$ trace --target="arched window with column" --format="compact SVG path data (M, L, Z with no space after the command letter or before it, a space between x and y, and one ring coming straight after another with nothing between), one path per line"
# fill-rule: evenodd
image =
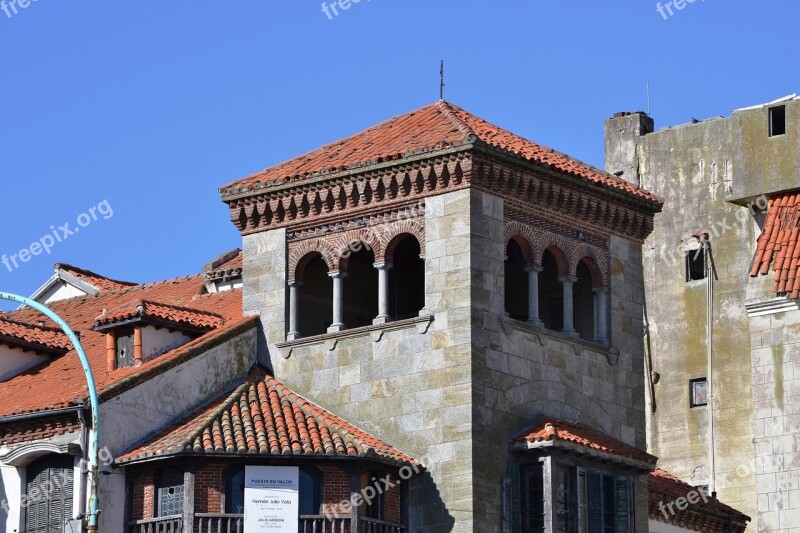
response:
M344 289L342 296L343 314L343 321L345 328L352 328L371 325L378 314L378 271L374 268L375 260L373 250L362 242L352 243L350 248L343 253L340 270L346 275L343 281Z
M608 311L607 286L601 269L593 257L585 256L578 261L575 275L577 279L575 283L573 300L574 304L575 328L581 339L599 343L603 345L609 345L608 320Z
M564 292L562 281L567 272L565 254L555 246L549 246L542 255L542 270L539 274L539 285L538 289L539 301L539 317L546 329L561 332L564 328Z
M416 317L425 306L425 265L421 255L421 247L417 238L410 234L402 234L397 236L392 240L387 248L387 255L385 265L388 269L387 308L389 318L395 320Z
M528 265L523 248L517 238L513 238L508 241L506 248L505 273L505 311L511 319L529 321L529 280Z
M333 284L329 274L329 268L321 254L317 252L311 252L299 261L295 275L295 280L289 282L290 298L290 312L289 339L325 334L332 321L333 293Z

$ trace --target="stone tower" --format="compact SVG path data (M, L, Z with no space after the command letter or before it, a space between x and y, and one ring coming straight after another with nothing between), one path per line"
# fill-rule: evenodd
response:
M288 386L422 461L428 474L413 481L408 502L410 531L523 531L526 504L519 473L526 456L511 449L512 440L543 417L579 422L628 445L645 448L642 328L642 243L652 230L653 216L660 208L660 199L630 183L492 125L447 102L440 101L221 188L221 194L244 240L244 311L260 315L264 331L259 358ZM631 517L637 530L647 529L647 497L640 471L625 462L614 474L631 476ZM543 519L554 528L556 496L547 450L539 449L535 460L545 465Z

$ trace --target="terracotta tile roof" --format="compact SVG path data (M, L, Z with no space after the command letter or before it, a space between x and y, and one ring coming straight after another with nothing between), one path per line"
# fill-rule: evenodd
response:
M622 179L581 162L566 155L523 138L473 115L459 107L443 100L415 111L396 117L348 138L326 145L318 149L222 187L220 191L224 197L251 190L291 182L300 182L316 176L364 167L385 162L398 161L407 157L450 148L475 144L487 146L506 151L526 160L570 175L578 179L649 201L660 202L660 198Z
M750 517L710 496L702 497L696 488L680 480L662 469L657 469L649 474L648 481L648 489L650 494L649 511L651 518L697 531L727 533L727 524L729 518L732 523L734 533L742 533L745 529ZM694 492L698 494L693 499L701 498L697 503L682 511L673 506L674 513L667 510L665 515L666 505L681 497L685 498Z
M236 277L241 277L243 268L243 254L239 248L225 254L213 262L208 264L204 269L207 280L211 280Z
M242 317L241 289L203 295L204 275L195 275L161 282L134 286L111 292L104 292L94 295L55 302L48 306L67 321L80 336L96 380L101 399L113 396L138 379L152 372L158 372L194 355L199 348L256 325L255 317ZM104 332L94 331L95 319L102 314L102 309L118 309L142 300L159 302L167 306L188 307L196 311L216 313L226 320L225 324L185 345L137 367L107 372L105 347L106 337ZM88 395L84 374L75 351L71 349L68 353L10 379L0 387L0 418L12 415L61 408L85 401ZM36 324L44 317L29 307L4 315L15 321Z
M95 329L106 329L122 322L141 321L147 321L163 322L195 330L209 331L219 327L224 323L223 317L215 313L188 308L164 304L157 302L145 300L139 300L123 304L119 309L96 318Z
M514 440L516 445L522 445L523 449L530 449L548 446L564 447L576 451L583 449L587 452L605 454L642 465L656 465L657 458L640 449L608 436L601 432L585 424L574 422L558 420L542 416L538 424Z
M40 350L45 352L66 353L71 347L69 339L60 329L37 325L33 325L15 321L9 319L4 317L0 317L0 342L18 346Z
M262 370L256 368L247 380L231 394L218 399L209 406L196 412L147 443L118 458L120 464L179 454L231 454L257 454L269 456L279 456L372 458L376 460L393 464L417 464L414 459L296 394Z
M119 290L137 285L136 283L123 281L114 280L100 275L88 270L79 268L65 263L56 264L56 271L62 270L75 277L81 279L86 282L95 287L99 290L105 292Z
M750 273L751 277L768 274L771 266L774 273L775 282L772 291L777 295L786 295L791 299L800 299L800 275L798 275L798 262L800 262L800 247L797 240L800 235L800 193L793 193L770 198L762 235L759 237L755 259Z

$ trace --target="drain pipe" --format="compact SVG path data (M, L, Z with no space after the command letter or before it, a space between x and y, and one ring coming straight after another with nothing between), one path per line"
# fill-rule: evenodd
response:
M79 516L84 517L86 514L86 497L88 482L89 468L83 459L80 462L81 477L79 489ZM81 428L81 448L83 457L86 457L88 452L89 444L87 423L84 409L78 410L78 416Z
M708 424L709 432L709 450L710 476L709 491L713 498L717 498L716 483L715 429L714 426L714 403L713 372L714 368L713 363L713 329L714 317L713 313L714 291L714 279L716 276L710 242L706 239L703 244L705 248L705 254L707 273L707 361L708 365L707 372L707 395L709 420ZM702 237L707 239L706 235Z

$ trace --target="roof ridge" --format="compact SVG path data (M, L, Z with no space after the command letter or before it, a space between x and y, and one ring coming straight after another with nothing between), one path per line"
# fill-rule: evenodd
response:
M452 108L452 104L444 100L439 100L436 105L444 116L453 123L464 136L465 141L471 138L480 139L476 132L464 121L457 115L456 111Z
M224 319L224 317L217 313L192 307L170 304L151 299L143 299L138 302L146 307L147 304L151 304L170 308L171 309L192 312L192 313Z
M89 275L122 285L133 286L138 285L138 282L133 282L115 279L98 273L94 271L67 263L60 262L55 264L55 268L58 270L72 270L81 274Z
M4 322L24 327L50 332L63 334L66 336L62 329L57 327L44 325L34 324L27 322L12 319L6 314L2 314L4 315L0 315L0 322ZM46 317L46 315L41 315L42 317Z

